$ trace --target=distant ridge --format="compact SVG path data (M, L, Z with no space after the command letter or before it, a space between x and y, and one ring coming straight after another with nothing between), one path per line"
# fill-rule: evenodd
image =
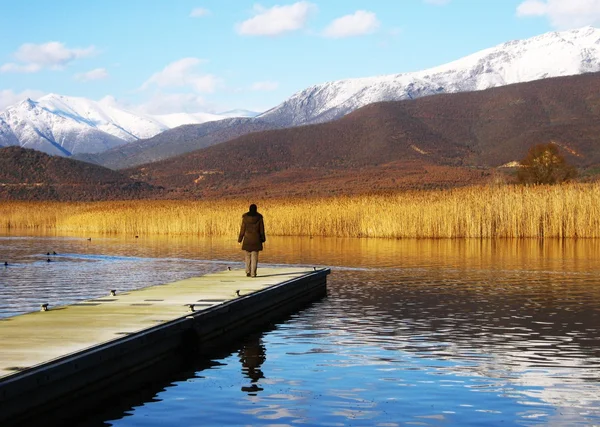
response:
M72 156L76 159L94 163L117 170L157 161L227 141L248 133L278 128L276 126L260 119L244 118L231 118L198 125L186 125L171 129L145 140L140 140L96 154L81 154Z
M133 180L119 173L103 167L58 156L51 156L36 150L17 147L0 148L0 200L49 200L72 201L121 200L157 197L162 193L161 189L152 186L146 183Z

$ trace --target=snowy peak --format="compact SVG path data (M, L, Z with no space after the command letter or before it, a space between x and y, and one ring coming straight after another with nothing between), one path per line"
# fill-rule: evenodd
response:
M87 153L100 152L142 138L148 138L169 128L158 121L148 117L137 115L128 111L105 105L87 99L50 94L35 101L28 98L0 113L0 145L18 145L22 147L36 149L47 153L68 156L77 153Z
M17 145L28 148L33 148L47 153L68 156L79 153L97 153L140 139L150 138L166 130L186 124L199 124L224 119L231 116L205 113L189 114L185 113L155 116L141 114L117 107L114 99L106 98L99 102L79 97L71 97L55 94L49 94L36 101L27 99L11 107L0 113L0 146Z
M124 143L125 142L116 136L109 134L82 120L52 112L41 103L28 99L18 104L8 108L0 114L0 145L19 145L26 148L31 148L51 154L69 156L76 152L99 152Z
M481 90L515 83L531 81L546 78L600 71L600 30L592 27L586 27L576 30L548 33L528 39L507 42L440 66L417 72L365 78L358 78L336 81L313 86L295 94L283 103L259 116L282 126L289 126L328 121L339 117L365 105L375 102L411 99L434 94Z
M54 94L50 94L38 99L38 105L50 112L59 116L72 119L127 141L143 138L148 138L169 128L164 124L152 118L134 113L108 105L104 105L84 98L70 97Z

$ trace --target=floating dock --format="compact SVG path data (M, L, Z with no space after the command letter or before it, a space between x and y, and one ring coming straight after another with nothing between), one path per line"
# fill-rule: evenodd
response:
M110 398L127 384L134 387L136 374L147 377L150 368L185 355L202 353L209 354L215 346L227 343L259 327L291 313L307 303L326 295L326 277L331 271L326 268L260 268L257 278L246 277L244 270L228 270L167 284L121 293L117 289L112 296L107 289L107 296L79 302L71 305L55 307L48 301L47 311L33 312L0 320L0 426L21 425L35 418L39 420L58 419L67 411L74 418L104 399Z

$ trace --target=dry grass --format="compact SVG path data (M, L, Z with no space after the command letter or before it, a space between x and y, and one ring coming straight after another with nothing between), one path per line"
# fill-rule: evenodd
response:
M372 195L307 199L274 199L256 202L264 216L268 235L407 238L600 238L600 184L567 184L559 186L499 186L473 187L439 191L413 191L387 195ZM228 236L237 234L241 214L247 210L248 201L140 201L83 203L27 202L5 202L0 205L0 228L51 230L56 232L88 234L176 235Z

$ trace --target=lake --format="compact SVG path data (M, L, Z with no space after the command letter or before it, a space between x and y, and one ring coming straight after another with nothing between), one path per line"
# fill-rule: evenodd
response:
M200 360L184 372L180 372L154 390L141 391L131 406L91 415L84 425L141 426L211 426L234 425L271 426L391 426L600 425L600 241L434 240L398 240L271 237L258 263L273 265L331 266L332 273L328 278L328 296L275 325L236 343L210 360ZM0 263L9 262L8 267L0 267L0 318L38 309L42 302L59 305L108 294L109 288L121 291L170 282L231 267L241 268L242 253L233 239L121 237L0 234Z

